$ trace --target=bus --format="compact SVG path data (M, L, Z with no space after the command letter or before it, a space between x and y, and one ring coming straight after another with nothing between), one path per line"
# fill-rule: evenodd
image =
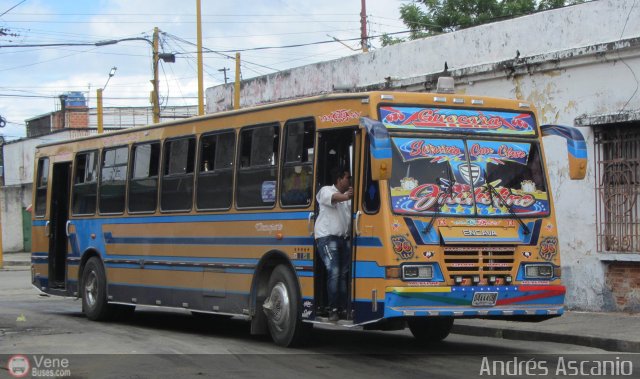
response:
M570 177L578 180L586 174L586 146L581 134L574 128L557 125L539 125L535 107L526 101L456 94L446 85L436 93L375 92L330 94L258 106L37 146L34 159L32 284L46 294L82 298L82 312L93 321L128 315L138 306L178 308L200 315L236 316L249 320L251 334L270 334L275 343L290 347L303 341L313 324L333 324L350 328L396 330L408 327L417 339L433 342L446 338L456 318L494 318L535 322L562 314L565 291L562 281L557 227L541 136L554 135L566 138ZM327 297L325 271L315 251L313 228L318 206L314 196L322 186L332 184L329 173L333 167L348 167L353 179L349 297L346 318L333 323L326 317Z

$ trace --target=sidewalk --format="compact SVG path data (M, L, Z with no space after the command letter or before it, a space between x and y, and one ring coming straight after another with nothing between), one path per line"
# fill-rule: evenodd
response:
M30 252L3 252L3 265L2 270L29 270L31 262Z
M609 351L631 352L640 353L640 314L615 313L611 312L587 312L567 311L562 316L537 323L472 319L456 320L452 332L457 334L494 337L515 340L556 342L561 343L593 347Z
M460 319L455 321L452 333L464 335L493 337L513 340L553 342L593 347L611 351L640 353L640 314L615 313L611 312L587 312L567 311L563 316L536 323L474 319ZM4 253L4 270L30 270L30 253L19 252L17 253Z

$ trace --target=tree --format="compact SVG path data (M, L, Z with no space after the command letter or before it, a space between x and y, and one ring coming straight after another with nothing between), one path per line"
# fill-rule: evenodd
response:
M403 22L409 29L411 33L409 37L410 40L421 38L431 35L449 32L495 21L512 18L544 10L551 9L583 2L585 0L413 0L413 2L400 6L400 16ZM386 36L382 36L382 46L403 42L405 40Z

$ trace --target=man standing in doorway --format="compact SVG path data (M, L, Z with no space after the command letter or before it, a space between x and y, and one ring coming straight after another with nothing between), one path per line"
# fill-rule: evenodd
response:
M343 168L333 168L330 173L334 184L322 187L316 196L319 206L319 213L314 230L317 246L317 251L325 266L327 274L327 281L328 301L330 310L329 321L338 321L342 312L346 310L347 300L347 282L349 274L351 257L350 231L351 223L351 200L353 196L353 189L351 185L351 177L349 171Z

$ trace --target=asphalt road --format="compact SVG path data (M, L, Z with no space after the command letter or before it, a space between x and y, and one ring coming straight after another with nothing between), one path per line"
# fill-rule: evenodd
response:
M576 356L591 360L616 356L602 350L580 346L551 343L518 341L457 335L450 335L443 343L436 346L423 346L414 339L408 331L394 332L365 331L315 327L307 346L302 349L287 349L276 346L267 338L250 336L248 322L234 319L199 319L184 311L168 311L139 307L131 319L117 322L99 323L87 320L82 314L80 300L41 296L29 283L29 271L0 271L0 377L9 377L6 367L7 358L15 354L26 354L32 361L41 356L69 359L68 371L61 371L74 377L111 377L115 378L178 377L304 378L311 377L337 378L386 377L419 378L466 378L479 376L486 359L507 361L516 359L555 360L547 365L555 368L558 355Z

